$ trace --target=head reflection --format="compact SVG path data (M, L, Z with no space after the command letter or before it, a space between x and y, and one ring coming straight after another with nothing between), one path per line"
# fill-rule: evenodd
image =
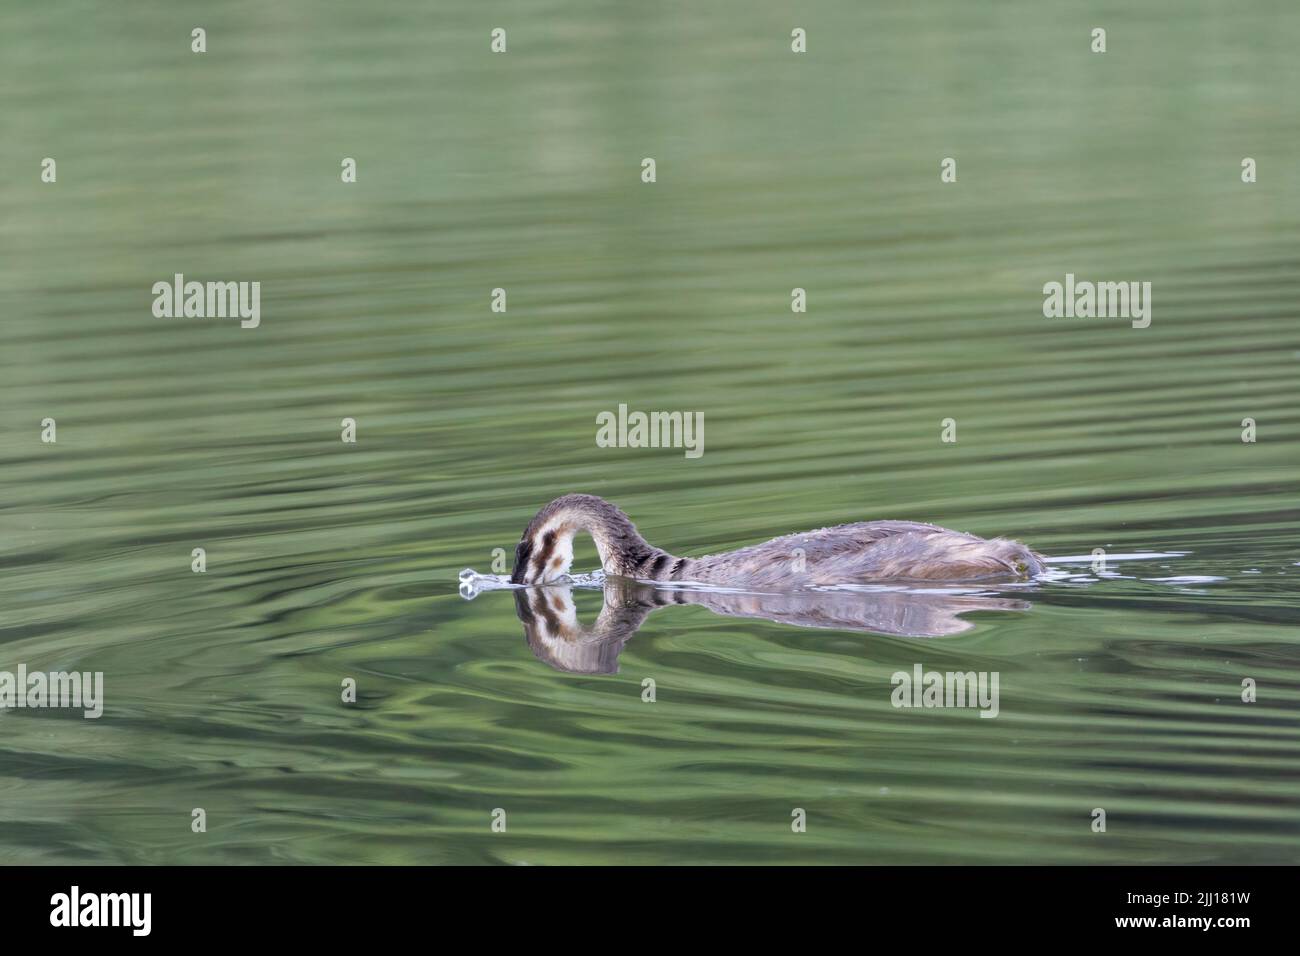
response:
M558 670L591 674L616 674L620 651L652 611L668 605L699 604L720 615L757 618L803 627L855 630L895 636L938 637L961 633L974 625L959 615L974 610L1027 610L1031 605L1026 601L977 594L930 590L808 591L785 593L724 593L678 589L666 590L622 578L606 578L601 610L590 626L580 622L571 587L558 584L513 591L518 617L523 624L527 643L538 658Z

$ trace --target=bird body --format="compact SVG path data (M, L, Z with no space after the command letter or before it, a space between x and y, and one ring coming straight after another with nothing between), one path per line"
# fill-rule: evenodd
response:
M853 523L787 535L725 553L694 558L679 557L647 543L625 513L610 503L593 495L569 494L548 503L530 522L517 548L512 583L531 584L553 582L566 575L573 561L573 538L582 531L593 537L605 572L641 581L694 583L719 586L785 589L892 581L958 581L997 578L1024 578L1043 572L1043 557L1020 543L1005 539L987 539L919 522L885 520Z

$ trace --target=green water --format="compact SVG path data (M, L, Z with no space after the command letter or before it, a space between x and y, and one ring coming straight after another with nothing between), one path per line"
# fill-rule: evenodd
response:
M65 710L0 710L0 860L12 863L1300 862L1300 314L1299 7L1282 2L912 4L903 9L829 0L796 11L779 3L294 3L5 4L0 19L0 667L103 671L106 703L99 721ZM693 556L825 524L890 516L1015 537L1050 555L1165 553L990 597L1028 605L969 613L965 633L926 639L718 615L700 604L654 610L625 644L612 676L557 671L529 648L511 593L457 594L457 571L490 568L541 504L575 490L617 501L655 545ZM261 324L153 317L151 285L173 277L262 282ZM891 674L923 668L1000 673L1000 714L893 708ZM706 451L596 447L596 414L618 407L703 412ZM1153 283L1152 320L1043 318L1043 283L1079 278ZM601 608L598 592L576 593L585 621ZM1108 28L1108 52L1088 51L1092 26ZM207 28L208 53L190 53L192 27ZM487 50L495 26L508 29L508 53ZM790 52L792 27L808 30L808 53ZM342 158L358 160L358 182L340 182ZM1258 183L1241 182L1242 157L1258 161ZM940 183L939 160L952 156L958 182ZM657 159L657 183L640 182L642 158ZM790 312L793 287L807 289L808 312ZM496 287L508 290L508 312L488 310ZM357 420L356 444L340 441L342 418ZM57 159L57 183L40 182L45 156ZM957 420L957 442L940 441L942 419Z

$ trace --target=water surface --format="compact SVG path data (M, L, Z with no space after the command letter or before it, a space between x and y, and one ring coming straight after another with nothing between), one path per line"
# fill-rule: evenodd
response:
M887 11L853 3L585 4L310 4L296 1L184 11L172 4L8 3L0 14L0 475L0 666L104 671L106 712L0 711L0 861L110 863L1191 863L1300 861L1300 335L1300 125L1300 13L1293 3L1005 3L990 11L952 0ZM1162 553L993 597L1031 605L964 613L969 631L928 639L719 615L699 604L655 610L621 649L613 675L557 671L531 650L510 593L458 596L459 569L487 570L545 501L576 490L615 500L657 546L693 556L838 522L892 517L1017 538L1050 555ZM174 275L262 282L262 325L152 317L150 287ZM1042 317L1042 285L1065 276L1153 282L1153 323ZM915 667L1001 673L1000 715L891 707L891 674ZM706 450L596 448L596 415L618 407L703 412ZM1088 29L1108 26L1109 53L1088 53ZM577 613L590 622L602 596L578 590ZM509 53L487 52L493 26L508 28ZM789 52L791 27L808 29L809 53ZM193 26L208 29L208 54L188 50ZM358 159L358 183L340 183L342 157ZM938 182L945 156L958 158L958 182ZM39 182L44 156L58 159L57 184ZM793 287L808 290L808 313L789 311ZM1259 182L1240 182L1244 156L1258 160ZM344 416L357 420L357 444L339 441ZM57 419L57 444L39 441L43 418ZM645 156L658 160L658 182L640 183ZM508 289L507 313L487 309L496 287ZM207 833L190 832L194 807L207 810ZM957 420L957 443L939 441L943 419ZM807 833L791 833L794 807L807 810Z

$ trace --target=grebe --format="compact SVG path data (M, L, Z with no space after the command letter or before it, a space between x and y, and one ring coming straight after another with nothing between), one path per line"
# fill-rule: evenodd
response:
M594 540L604 572L641 581L684 582L715 585L783 589L896 580L959 581L995 578L1022 578L1043 573L1043 557L1018 542L1002 539L988 540L924 523L901 521L860 522L783 536L760 544L717 555L695 558L677 557L649 544L622 510L595 495L568 494L549 503L530 521L517 547L511 583L540 584L559 580L571 568L575 533L586 531Z

